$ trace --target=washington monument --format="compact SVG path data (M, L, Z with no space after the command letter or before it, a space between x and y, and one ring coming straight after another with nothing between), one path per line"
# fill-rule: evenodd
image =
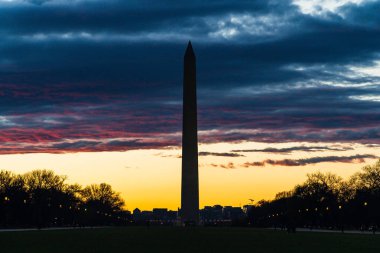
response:
M184 56L183 96L183 122L182 145L182 178L181 201L181 220L183 224L199 224L199 197L198 174L198 149L197 126L197 106L196 83L196 59L191 42L189 42Z

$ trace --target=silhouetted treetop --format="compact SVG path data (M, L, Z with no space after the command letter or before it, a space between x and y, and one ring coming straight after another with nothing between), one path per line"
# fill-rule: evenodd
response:
M105 183L98 184L100 185L93 184L84 188L82 191L82 196L85 202L89 204L96 205L101 206L99 205L107 206L114 210L119 210L123 207L124 203L125 202L121 199L120 194L113 191L111 186L110 185Z
M25 186L26 184L27 190L32 191L38 189L44 189L48 190L52 189L57 190L63 190L66 185L65 184L65 180L68 178L65 176L56 175L53 170L35 170L28 173L24 174Z
M15 174L9 171L0 171L0 227L12 226L17 227L21 226L26 227L35 226L39 227L50 226L59 226L96 225L117 224L127 221L127 212L122 209L124 205L124 201L119 194L113 191L112 187L108 184L103 183L98 185L95 184L85 187L78 184L70 184L66 183L67 176L56 175L53 170L33 170L33 171L20 175Z

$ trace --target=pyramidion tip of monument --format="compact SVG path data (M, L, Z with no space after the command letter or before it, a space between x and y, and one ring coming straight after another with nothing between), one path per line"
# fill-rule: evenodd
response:
M191 40L189 40L186 51L186 55L190 55L188 54L194 55L194 51L192 45Z

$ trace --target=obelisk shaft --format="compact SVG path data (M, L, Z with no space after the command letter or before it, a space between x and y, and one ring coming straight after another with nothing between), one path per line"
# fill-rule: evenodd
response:
M197 126L197 106L196 83L196 60L191 43L189 42L184 58L184 68L183 91L183 123L182 146L182 181L181 204L181 218L183 223L188 224L199 224L199 196L198 173L198 149Z

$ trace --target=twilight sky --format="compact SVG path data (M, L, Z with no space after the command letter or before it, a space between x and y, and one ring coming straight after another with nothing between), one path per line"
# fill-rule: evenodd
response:
M306 173L327 169L346 177L377 158L380 145L380 1L370 0L239 0L205 0L199 1L137 0L0 0L0 167L18 172L41 167L55 169L79 182L110 181L125 195L126 201L134 197L131 206L150 207L159 204L174 207L179 205L180 150L181 132L182 58L188 40L192 40L198 63L198 89L200 158L204 204L236 204L240 192L232 190L230 199L217 199L226 186L230 191L247 180L245 187L250 189L240 202L256 194L260 197L272 197L275 192L286 189L303 180ZM163 180L155 188L169 199L165 202L157 203L143 194L149 188L141 188L141 192L134 192L139 187L132 182L152 185L154 178L145 182L132 176L148 178L155 174ZM263 173L261 177L276 185L255 186L258 174L248 176L249 173ZM285 174L294 179L278 184ZM223 180L224 184L212 185L213 179ZM220 190L209 194L210 188Z

